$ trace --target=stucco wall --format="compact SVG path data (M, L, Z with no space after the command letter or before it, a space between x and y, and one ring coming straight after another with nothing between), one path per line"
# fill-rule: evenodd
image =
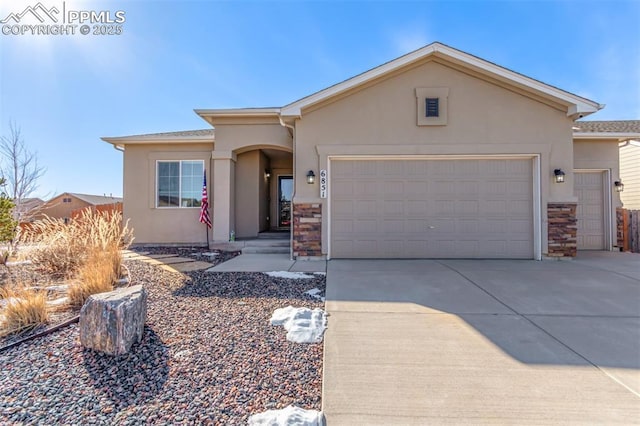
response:
M270 169L270 162L268 157L261 150L259 154L258 177L259 186L258 189L259 198L258 203L258 221L259 225L258 232L268 230L269 228L269 223L268 219L269 215L269 185L270 179L265 176L265 170Z
M238 238L256 237L261 228L262 220L260 215L264 215L264 208L260 207L266 200L266 189L264 189L264 162L263 155L258 149L237 155L235 172L236 200L236 208L235 231Z
M303 117L296 122L296 202L320 201L318 184L306 185L305 180L306 171L327 168L327 158L331 155L352 155L373 154L377 155L502 154L539 154L541 167L542 229L547 230L545 203L553 201L575 201L573 190L573 167L572 122L564 111L436 62L428 62L370 86L310 112L303 112ZM417 126L415 89L422 87L449 87L448 106L448 124L444 126ZM556 167L565 170L567 185L552 184L553 171ZM326 222L328 217L325 203L323 214L323 252L327 246ZM543 232L542 251L546 252L546 232Z
M155 208L156 174L155 165L157 160L204 160L207 173L210 198L214 185L211 172L210 161L213 144L209 143L197 144L177 144L139 145L126 145L124 155L124 200L123 213L125 220L130 219L130 225L134 230L135 244L183 244L206 243L205 225L199 222L200 208Z
M637 210L640 209L640 146L628 145L621 148L619 153L620 163L620 176L625 186L624 191L620 194L622 202L625 208Z
M230 122L227 120L215 124L216 138L216 150L221 151L233 151L238 154L244 152L255 149L264 148L278 148L292 152L292 139L286 128L280 125L278 119L274 119L270 122L259 124L243 124L241 121L237 122Z

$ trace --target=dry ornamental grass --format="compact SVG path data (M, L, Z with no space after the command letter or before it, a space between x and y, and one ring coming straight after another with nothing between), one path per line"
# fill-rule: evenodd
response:
M48 319L48 312L46 304L46 292L22 288L18 289L3 289L1 292L6 305L2 313L3 317L2 326L0 329L0 337L12 334L24 332L28 331L34 328L47 323Z
M61 219L48 218L35 222L23 240L33 246L30 255L32 262L40 271L58 279L67 279L71 281L67 294L69 307L80 308L90 295L113 290L115 281L121 276L122 260L121 250L127 248L133 240L132 231L122 219L121 213L97 212L85 211L68 225ZM26 288L24 283L16 282L2 290L0 298L5 300L4 309L0 311L0 337L27 331L47 322L50 309L60 309L60 306L47 307L46 292Z

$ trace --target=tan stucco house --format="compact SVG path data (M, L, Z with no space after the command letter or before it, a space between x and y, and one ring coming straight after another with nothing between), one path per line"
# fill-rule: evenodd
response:
M232 231L237 238L252 238L267 230L291 230L291 253L293 257L352 258L512 258L535 259L576 256L576 249L611 250L615 245L615 209L622 204L613 184L619 180L618 140L582 132L576 120L598 111L603 105L541 82L440 43L434 43L280 108L202 109L194 111L212 127L204 130L102 138L124 152L124 216L130 219L138 244L206 244L205 226L198 221L202 175L206 171L213 226L208 236L214 242L228 241Z
M46 216L67 221L71 220L76 212L89 208L93 209L99 206L115 206L122 203L123 199L118 197L76 193L64 192L52 198L40 206L36 219L40 219Z

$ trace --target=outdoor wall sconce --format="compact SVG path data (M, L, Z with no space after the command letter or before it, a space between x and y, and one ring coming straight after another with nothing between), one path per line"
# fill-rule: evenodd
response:
M265 169L264 175L267 179L271 177L271 173L269 169Z
M556 169L554 170L554 174L555 182L558 183L564 183L565 179L565 173L560 169Z
M624 184L620 181L615 181L614 183L615 191L618 192L623 192L624 190Z
M315 182L315 175L313 171L311 170L309 170L306 176L307 183L310 184L314 184Z

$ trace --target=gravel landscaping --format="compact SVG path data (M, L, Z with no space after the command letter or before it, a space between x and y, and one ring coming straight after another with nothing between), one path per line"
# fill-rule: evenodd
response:
M143 284L149 292L148 313L144 339L127 355L115 358L104 356L82 348L79 343L78 328L75 324L49 335L28 342L0 353L0 423L51 424L128 424L155 423L186 424L246 424L249 415L270 409L283 408L291 404L307 409L321 410L322 344L298 344L287 341L282 327L270 326L269 319L275 309L289 306L323 308L323 302L304 293L315 286L324 292L326 278L321 275L302 280L270 277L261 273L219 273L193 272L186 275L168 272L158 267L137 261L126 261L134 284Z

